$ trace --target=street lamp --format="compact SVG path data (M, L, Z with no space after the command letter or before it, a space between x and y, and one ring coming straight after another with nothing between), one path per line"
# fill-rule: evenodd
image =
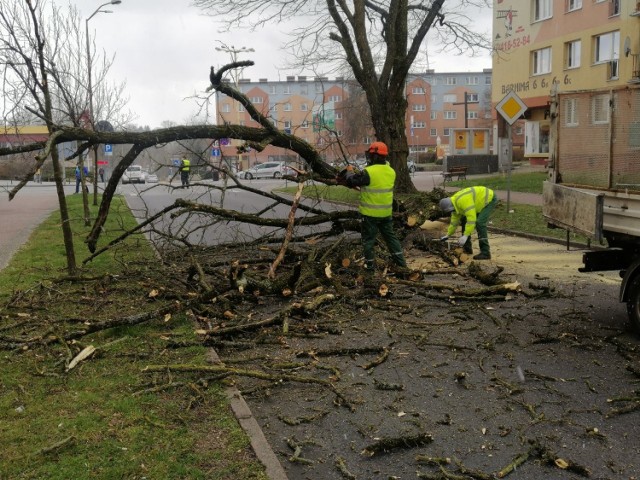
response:
M109 10L100 10L107 5L117 5L123 2L120 0L111 0L111 1L104 3L97 8L85 21L86 33L86 46L87 52L88 74L89 113L89 118L91 124L95 131L95 122L93 116L93 102L91 56L89 30L89 22L97 13L113 13ZM97 183L98 174L97 145L93 146L94 156L94 195L93 204L97 206L97 194L98 190ZM83 175L82 168L81 170L81 175Z
M237 63L237 58L239 53L245 53L256 52L253 48L242 47L236 48L233 46L230 47L221 42L221 47L215 47L216 51L228 53L230 55L232 63ZM234 83L235 89L239 91L239 83L238 72L235 68L232 74L232 78ZM242 170L242 153L238 153L238 168ZM237 115L237 124L240 125L240 116L239 105L236 109ZM218 104L216 102L216 108L218 108Z

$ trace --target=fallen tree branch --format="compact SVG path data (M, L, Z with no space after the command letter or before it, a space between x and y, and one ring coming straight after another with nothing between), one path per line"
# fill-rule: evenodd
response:
M275 271L277 267L283 259L289 243L293 234L293 227L295 219L295 215L301 196L304 186L304 182L299 182L297 190L293 201L293 205L291 206L288 218L288 223L286 228L285 237L280 250L276 258L271 265L268 276L271 279L275 278Z
M386 453L392 450L400 448L412 448L424 446L432 442L433 438L430 434L422 433L410 436L383 438L367 446L361 451L361 455L371 457L377 454Z

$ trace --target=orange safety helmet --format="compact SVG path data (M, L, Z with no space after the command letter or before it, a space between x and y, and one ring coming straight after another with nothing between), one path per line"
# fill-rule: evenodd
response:
M372 154L376 153L379 155L383 156L387 156L388 154L388 148L386 144L378 141L379 142L374 142L370 145L368 151L367 149L367 153Z

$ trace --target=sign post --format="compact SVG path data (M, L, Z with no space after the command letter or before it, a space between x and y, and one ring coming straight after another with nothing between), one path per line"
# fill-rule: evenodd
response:
M512 136L511 127L522 115L527 109L526 105L518 96L515 92L511 90L505 96L496 106L496 109L507 123L507 134L508 158L507 181L507 212L511 214L510 203L510 197L511 175L513 150L512 147Z

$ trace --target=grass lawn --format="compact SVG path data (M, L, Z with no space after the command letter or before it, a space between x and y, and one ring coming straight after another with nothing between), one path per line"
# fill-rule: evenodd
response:
M448 182L447 186L459 187L460 188L479 185L485 186L494 190L508 190L509 182L511 191L542 194L543 183L547 178L547 172L537 172L515 173L513 171L509 179L507 174L502 173L489 176L476 177L471 176L466 180Z
M266 479L263 466L255 459L247 438L230 411L222 384L197 374L173 379L166 373L144 373L145 366L174 363L205 364L207 351L196 339L193 319L183 316L159 315L144 323L107 329L70 340L69 335L99 322L157 310L160 303L148 295L157 285L146 261L158 262L148 242L141 236L133 237L123 245L87 264L83 272L84 281L67 281L62 278L66 272L59 213L55 212L33 234L0 275L0 346L2 350L2 367L0 371L0 445L0 479L51 479L127 478L170 479ZM83 241L90 228L83 226L81 196L68 196L78 261L89 255ZM102 245L136 223L123 200L118 198L106 227ZM96 352L72 370L66 371L67 362L86 346L95 346ZM168 349L167 342L175 336L189 340L192 346ZM93 216L98 208L91 206Z

